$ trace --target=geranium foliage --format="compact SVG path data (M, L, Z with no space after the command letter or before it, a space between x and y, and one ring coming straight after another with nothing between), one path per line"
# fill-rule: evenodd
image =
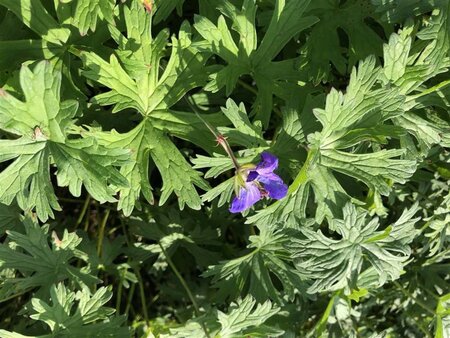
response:
M32 337L434 337L450 337L450 246L450 2L446 0L120 0L0 0L0 337Z

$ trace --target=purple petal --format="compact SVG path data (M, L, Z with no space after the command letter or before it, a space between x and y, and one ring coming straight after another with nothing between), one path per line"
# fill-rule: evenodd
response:
M257 171L253 170L249 172L247 178L246 182L250 182L255 180L258 176L259 175Z
M279 176L273 173L269 173L271 174L261 175L258 177L258 181L264 184L264 188L268 193L270 198L276 199L280 199L286 196L288 190L287 186Z
M257 165L256 170L260 175L268 174L273 172L278 166L278 158L270 153L264 151L261 155L261 162Z
M229 209L230 213L236 213L241 212L249 208L261 199L261 194L259 189L256 184L249 182L251 183L246 183L245 188L241 188L239 197L235 196L233 200Z

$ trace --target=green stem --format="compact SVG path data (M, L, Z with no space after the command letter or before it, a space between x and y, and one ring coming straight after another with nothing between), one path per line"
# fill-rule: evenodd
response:
M118 293L116 301L116 312L119 313L121 302L122 295L123 291L123 281L127 272L124 270L121 271L120 278L118 288ZM127 245L127 247L131 247L130 242L128 236L127 230L124 223L122 219L120 219L120 221L122 229ZM129 263L129 259L128 257L127 263ZM127 308L129 306L128 302L127 304Z
M180 282L185 290L193 305L197 316L201 315L200 314L199 308L194 296L193 295L187 284L176 267L164 248L160 242L158 243L169 265Z
M433 292L423 285L420 287L426 292L438 302L439 302L440 298L441 297L435 296L437 295L433 293Z
M189 287L184 279L169 256L164 248L160 242L158 242L159 245L169 265L173 271L176 276L179 280L186 292L194 307L197 318L198 317L200 316L200 311L197 303ZM201 322L201 325L206 337L210 338L209 334L203 322Z
M85 202L80 201L79 199L69 198L60 197L59 196L58 201L69 203L80 204Z
M85 200L80 214L76 222L75 227L76 228L80 225L82 221L86 214L89 204L91 200L90 194L89 196L88 194Z
M237 171L240 167L240 166L230 146L225 137L221 134L212 126L204 119L201 116L197 111L194 104L192 103L187 99L186 100L193 110L196 115L203 123L213 135L218 143L222 146L225 151L232 161L235 168Z
M320 320L315 327L315 336L319 337L325 329L328 321L328 319L333 308L335 302L337 298L339 298L341 291L339 290L340 291L336 291L330 299L326 308Z
M409 96L406 100L407 102L418 98L432 93L448 85L450 85L450 80L446 80L430 88L429 88L418 94Z
M414 323L424 334L426 337L430 337L431 338L432 336L426 327L423 326L419 321L420 320L415 320Z
M138 268L132 267L138 279L140 295L144 316L147 324L148 322L148 313L146 303L145 292L141 274ZM122 219L121 220L121 225L124 236L128 247L132 247L132 245L129 238L127 229ZM135 288L135 283L130 288L130 294L128 298L125 312L128 317L128 312L130 308L130 304ZM127 272L125 270L122 276L121 274L121 278L119 286L119 290L120 292L118 298L121 296L121 292L123 288L122 283L122 279ZM116 304L117 312L121 303ZM129 258L127 262L129 264Z
M141 302L144 316L145 322L148 323L149 321L148 313L146 303L146 298L144 286L143 282L142 277L138 268L134 268L135 272L138 278L138 282L140 297Z
M103 240L104 236L105 229L108 218L110 213L110 209L107 209L101 222L99 232L97 246L97 253L99 257L101 257Z
M126 271L122 270L120 274L120 278L118 288L116 302L116 313L120 313L120 307L122 299L123 286L123 282L125 275Z
M125 311L124 313L127 318L131 307L133 297L135 289L136 284L131 284L126 306Z
M406 296L413 300L416 304L423 308L423 309L434 317L435 315L435 311L431 309L423 302L415 297L399 283L397 281L393 281L394 285Z
M259 94L258 93L257 89L256 89L252 86L243 81L244 80L238 79L238 84L255 95Z
M0 303L6 302L17 297L19 297L27 293L32 290L32 288L28 288L25 290L20 291L22 292L16 293L15 293L7 297L6 298L0 299Z
M226 139L226 137L220 134L216 137L216 140L223 148L229 157L231 159L235 169L238 170L240 169L240 166L229 144Z
M430 226L432 222L431 221L427 221L420 229L419 232L420 230L420 234L421 234Z
M70 47L68 49L69 53L70 53L80 58L82 54L82 51L72 45L70 45Z

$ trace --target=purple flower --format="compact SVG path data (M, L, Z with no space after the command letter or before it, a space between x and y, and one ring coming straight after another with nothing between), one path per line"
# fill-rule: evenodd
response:
M278 166L278 158L275 156L267 152L263 152L261 155L261 162L256 166L242 166L238 171L236 178L236 196L233 200L229 209L230 213L236 213L241 212L249 208L261 199L267 196L274 199L280 199L286 196L288 188L281 178L273 172Z

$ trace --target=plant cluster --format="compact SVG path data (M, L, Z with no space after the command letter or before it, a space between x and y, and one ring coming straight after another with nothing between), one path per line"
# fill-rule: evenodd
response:
M182 338L295 337L450 337L450 1L439 0L0 0L0 337L178 337Z

